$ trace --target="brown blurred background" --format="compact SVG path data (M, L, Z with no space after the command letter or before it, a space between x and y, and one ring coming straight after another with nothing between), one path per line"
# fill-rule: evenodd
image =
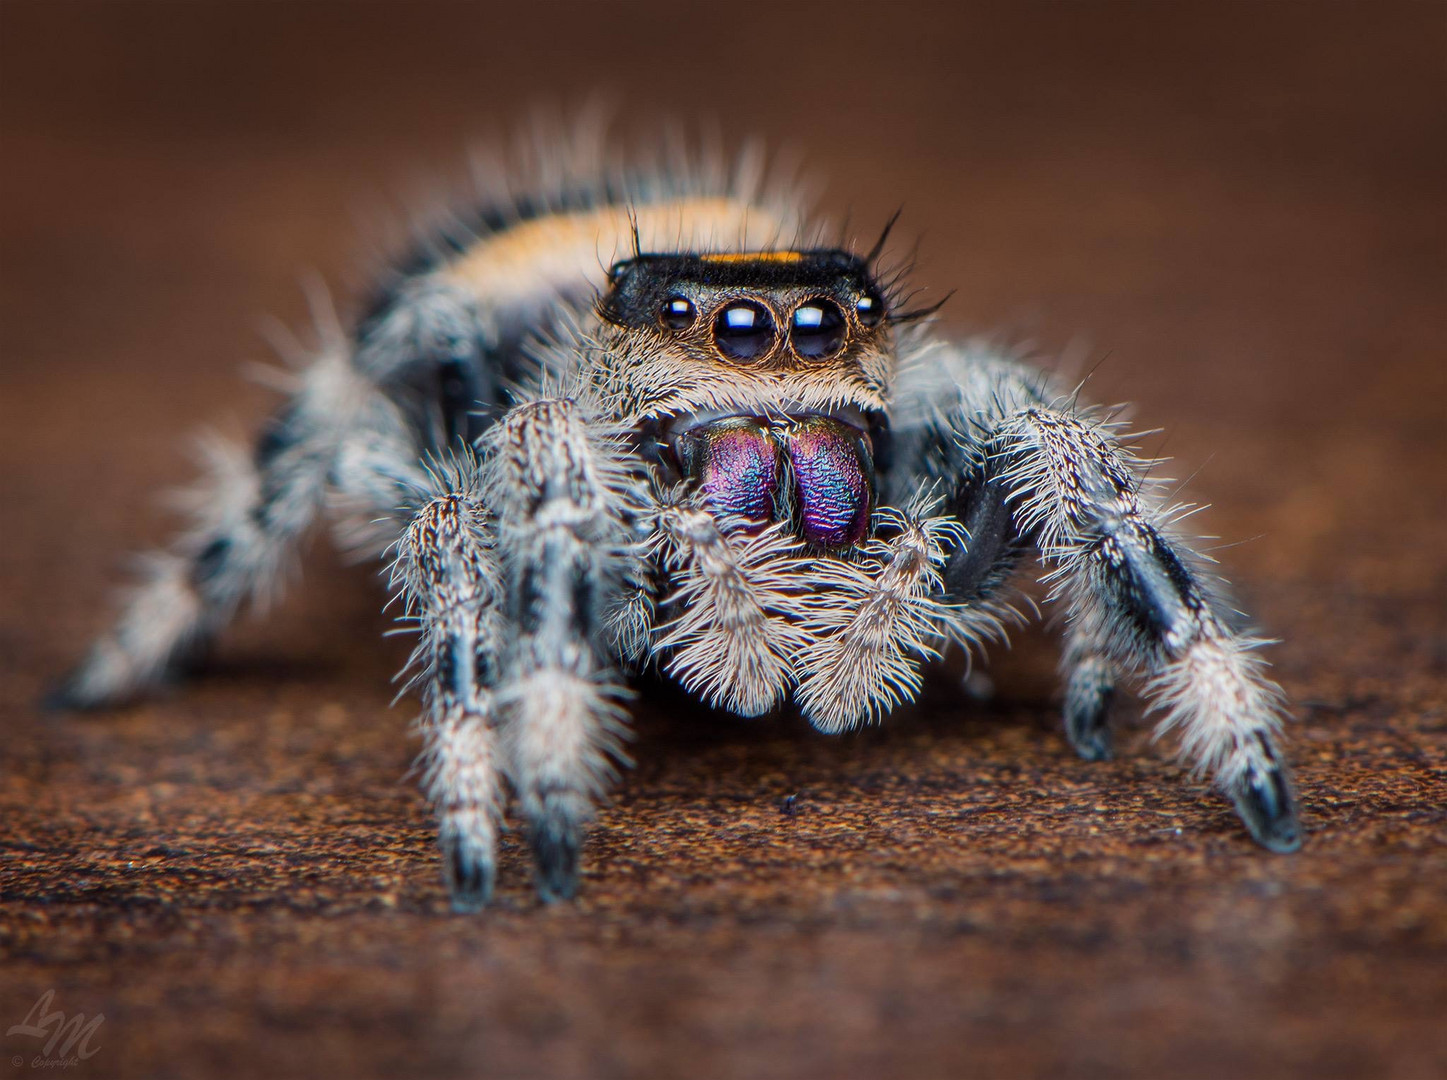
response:
M96 4L0 2L0 776L0 1029L19 1023L46 989L60 1011L105 1016L76 1075L1314 1076L1426 1078L1447 1073L1447 455L1447 235L1447 5L1422 4ZM617 102L621 128L646 135L662 116L712 118L730 138L760 133L829 179L823 206L869 235L902 203L902 234L921 238L917 283L949 300L948 324L1100 360L1090 395L1133 402L1205 513L1242 604L1280 644L1270 652L1298 719L1290 734L1310 832L1302 854L1275 858L1251 847L1227 806L1177 765L1127 698L1117 761L1079 763L1058 733L1051 634L1032 630L996 658L994 700L966 706L946 673L886 728L830 741L788 715L763 724L715 718L663 691L640 707L637 760L589 844L580 901L538 908L517 837L507 840L498 908L476 919L448 914L426 810L407 773L411 705L388 706L406 642L387 639L372 570L344 567L318 543L291 598L230 635L208 675L164 700L93 718L43 715L32 702L103 624L126 555L167 535L153 492L186 479L185 438L202 420L243 431L265 414L269 396L235 373L267 353L255 331L262 315L305 326L300 277L314 269L347 298L389 213L460 174L467 146L503 135L536 106L571 109L601 93ZM0 1041L2 1067L29 1076L41 1042L13 1033Z

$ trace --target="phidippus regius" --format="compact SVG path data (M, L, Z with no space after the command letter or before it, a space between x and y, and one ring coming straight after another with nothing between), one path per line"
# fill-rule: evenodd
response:
M1283 706L1251 639L1238 632L1202 564L1172 532L1173 514L1110 423L1041 373L990 347L940 339L920 312L901 311L899 283L878 271L878 255L823 242L792 198L733 169L557 169L525 195L493 199L439 230L386 281L351 333L326 338L250 452L217 450L189 532L158 556L118 622L65 684L68 704L99 707L148 689L278 579L302 536L329 502L385 559L420 641L413 659L425 702L425 788L435 807L451 896L459 909L485 904L494 886L495 846L509 790L527 829L544 898L574 893L582 834L609 780L627 722L627 677L652 664L710 705L753 717L791 702L816 728L835 733L876 721L920 691L920 668L953 642L971 650L1001 631L1015 565L1034 551L1064 611L1064 725L1074 749L1091 761L1110 755L1109 705L1119 676L1137 674L1189 759L1212 775L1258 843L1282 852L1300 845L1295 799L1277 741Z

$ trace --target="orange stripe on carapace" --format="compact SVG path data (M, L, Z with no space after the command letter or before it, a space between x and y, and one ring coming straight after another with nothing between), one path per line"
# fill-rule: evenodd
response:
M798 263L804 258L803 253L796 251L761 251L759 252L713 253L700 255L701 261L711 263L742 263L753 262L776 263Z

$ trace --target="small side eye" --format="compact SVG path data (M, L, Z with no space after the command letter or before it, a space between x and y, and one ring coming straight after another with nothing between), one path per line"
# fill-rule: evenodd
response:
M790 339L794 351L801 357L808 359L824 358L835 354L844 342L846 327L844 314L833 301L821 298L807 301L793 311Z
M696 314L694 304L686 297L674 296L664 302L661 313L661 319L664 325L672 330L679 331L684 330L693 324Z
M720 352L731 359L742 360L754 360L766 355L774 348L775 332L771 312L761 304L750 301L738 301L725 306L714 319L713 329L715 342Z
M863 295L856 301L856 313L861 325L868 327L876 326L882 319L884 314L884 306L882 298L875 293L871 292Z

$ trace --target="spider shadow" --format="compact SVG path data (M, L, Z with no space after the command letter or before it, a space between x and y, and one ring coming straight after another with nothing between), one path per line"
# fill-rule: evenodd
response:
M922 746L968 752L973 743L984 753L997 753L1000 733L1023 728L1034 739L1053 739L1059 728L1052 646L1042 638L1009 655L1029 657L1027 664L1008 664L993 694L972 693L964 684L965 666L960 656L925 667L922 691L915 702L895 708L882 721L842 733L819 732L789 702L760 717L745 718L704 705L667 677L651 672L634 680L633 733L626 750L636 765L623 776L624 787L650 786L695 774L726 770L740 787L790 783L860 769L868 763L917 756Z

